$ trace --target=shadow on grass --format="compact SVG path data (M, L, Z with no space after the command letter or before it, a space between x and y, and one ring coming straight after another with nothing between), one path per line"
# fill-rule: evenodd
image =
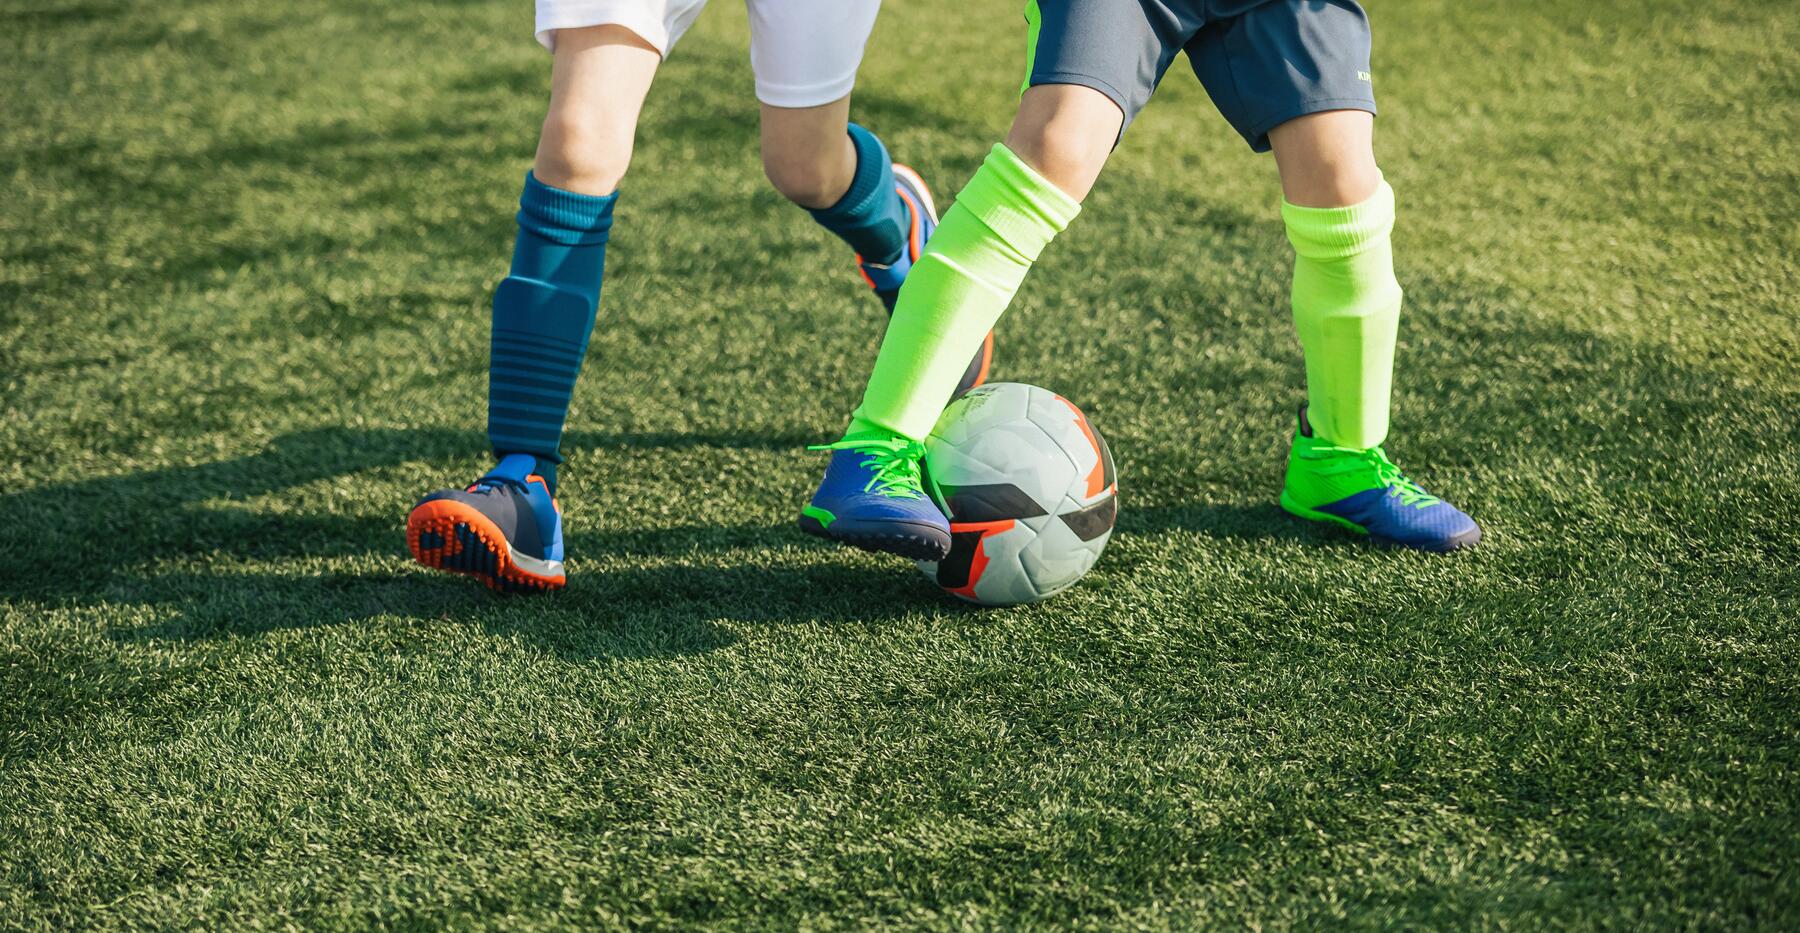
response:
M796 451L821 441L817 433L796 431L783 434L740 432L619 432L613 433L572 430L564 434L563 448L567 451L590 449L671 450L710 448L779 451Z
M0 585L10 597L53 605L174 607L179 617L115 637L200 639L234 637L390 616L476 624L572 660L688 654L720 648L735 640L716 620L768 623L875 621L893 618L934 598L902 574L883 581L855 567L754 562L724 567L680 560L683 555L764 548L772 542L814 547L790 528L755 525L696 526L571 536L574 551L643 560L643 566L584 575L576 588L542 599L493 596L474 582L410 568L402 573L269 574L261 565L316 558L401 557L401 515L270 514L231 503L375 468L421 459L480 458L479 436L461 431L327 428L283 436L260 453L230 460L78 482L0 495L0 507L11 519L0 533ZM802 440L761 435L574 434L574 446L605 448L730 447L793 448ZM80 568L78 573L43 573L51 565Z
M389 617L478 625L489 634L515 639L566 661L687 656L727 647L739 639L721 621L784 625L874 623L893 620L934 600L906 575L873 575L851 566L792 567L759 563L726 567L674 564L585 572L568 590L541 598L492 595L476 582L415 570L391 576L336 572L300 576L179 572L119 581L113 592L125 601L179 606L178 619L113 634L120 641L225 639ZM764 536L783 534L787 529L763 529Z
M1350 533L1294 518L1274 503L1254 505L1202 502L1173 505L1154 505L1133 509L1127 500L1120 510L1117 526L1118 534L1155 536L1174 531L1196 533L1210 538L1242 542L1265 539L1298 542L1321 546L1365 544Z
M68 26L82 26L110 21L126 11L127 6L117 3L75 3L55 7L47 6L11 10L6 14L10 26L21 29L44 29Z

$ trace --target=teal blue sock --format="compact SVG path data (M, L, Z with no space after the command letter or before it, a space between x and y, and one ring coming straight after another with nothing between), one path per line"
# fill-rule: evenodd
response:
M562 461L559 445L575 385L595 322L616 193L602 197L579 194L544 185L528 172L517 215L518 231L510 274L498 285L493 303L489 390L488 434L496 456L518 453L530 454L554 493L557 466Z
M852 122L847 128L857 156L857 166L849 188L838 202L827 208L808 211L816 221L848 243L866 261L887 265L899 260L905 248L910 222L906 209L897 192L890 158L884 146L872 132Z

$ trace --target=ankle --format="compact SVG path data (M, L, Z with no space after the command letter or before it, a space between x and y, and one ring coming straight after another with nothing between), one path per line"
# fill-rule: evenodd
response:
M878 440L912 440L900 433L869 420L859 414L853 414L842 440L851 441Z

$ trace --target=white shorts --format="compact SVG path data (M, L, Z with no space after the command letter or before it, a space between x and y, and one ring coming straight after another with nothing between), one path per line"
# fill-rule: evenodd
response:
M771 106L795 108L822 105L849 95L881 0L746 0L750 21L750 56L758 100ZM665 57L703 8L707 0L536 0L536 38L553 52L556 30L604 25L625 26L655 47Z

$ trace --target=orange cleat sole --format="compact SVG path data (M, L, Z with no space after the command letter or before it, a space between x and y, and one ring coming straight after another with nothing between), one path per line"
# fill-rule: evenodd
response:
M426 567L477 578L497 592L514 593L546 592L563 588L567 578L561 573L550 575L537 573L522 567L497 525L479 511L465 504L451 500L439 500L421 504L409 514L407 524L408 546L415 560Z

